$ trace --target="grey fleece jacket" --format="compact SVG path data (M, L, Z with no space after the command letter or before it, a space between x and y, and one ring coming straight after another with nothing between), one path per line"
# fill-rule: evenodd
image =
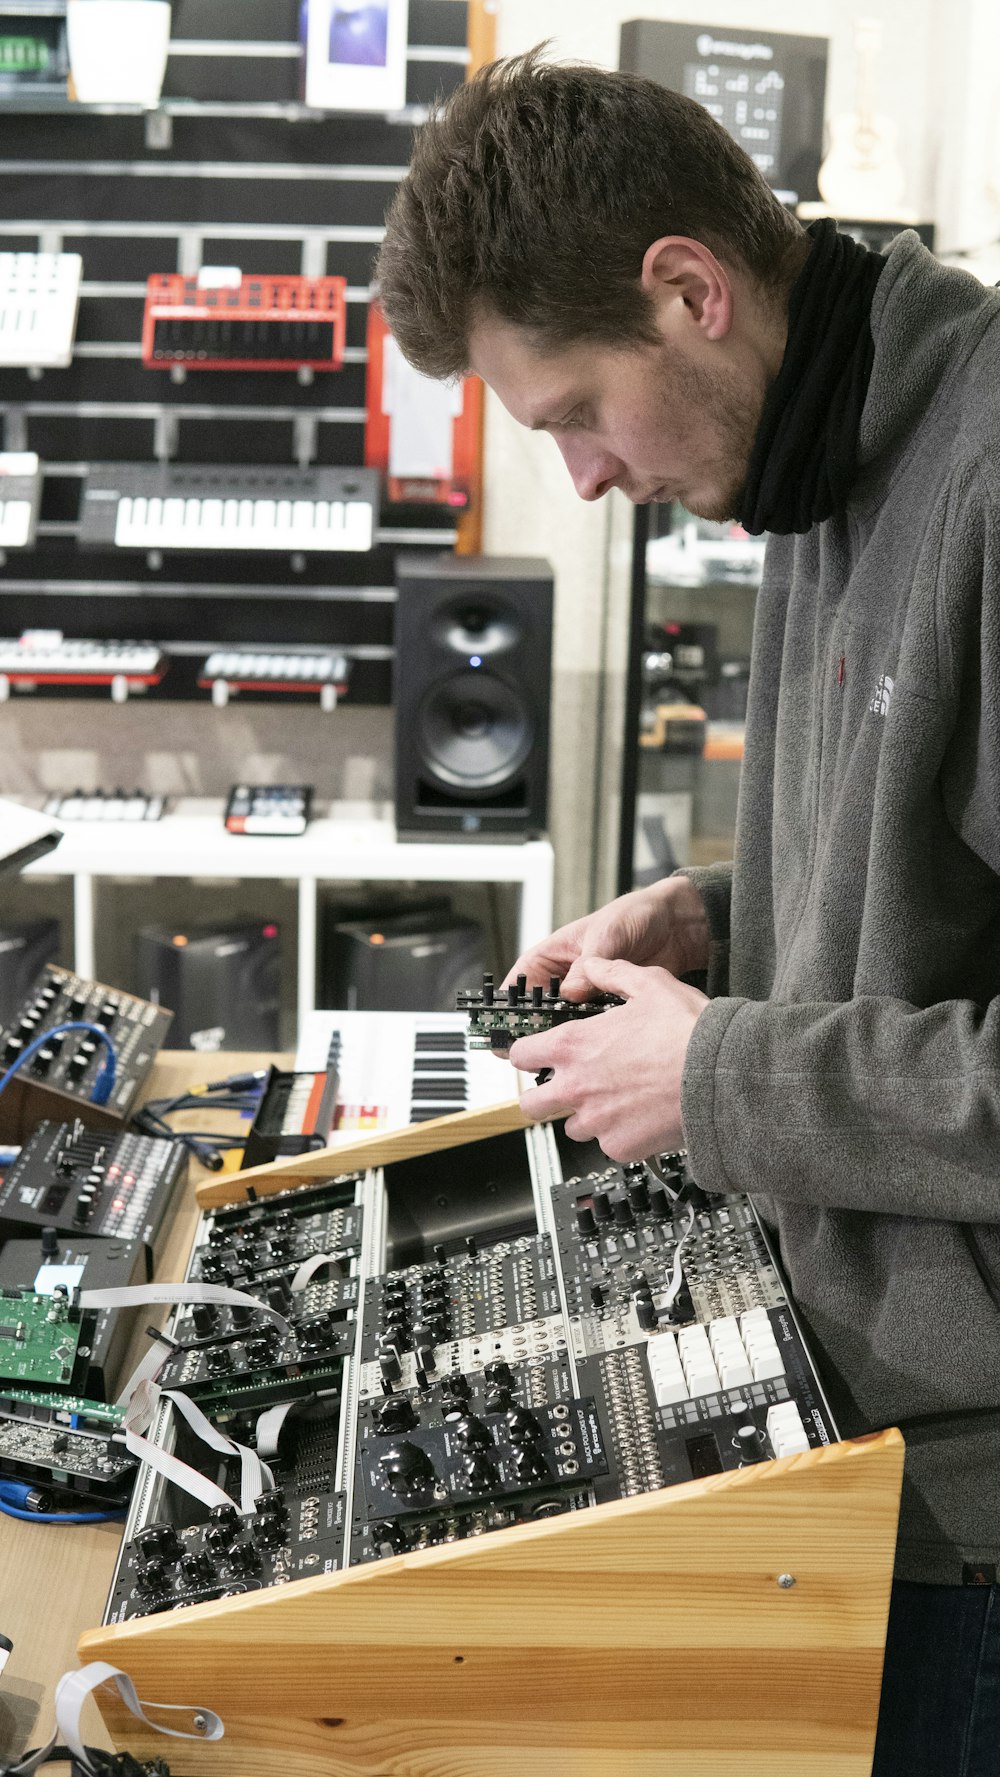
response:
M964 1562L1000 1564L1000 1312L981 1278L961 1225L970 1223L1000 1285L1000 293L934 261L911 232L892 242L871 310L875 362L859 432L861 469L847 510L799 537L771 538L757 608L735 865L688 871L704 895L713 932L710 1002L697 1022L686 1060L681 1109L693 1174L708 1190L750 1190L774 1231L843 1435L900 1423L908 1444L896 1574L926 1582L960 1583Z

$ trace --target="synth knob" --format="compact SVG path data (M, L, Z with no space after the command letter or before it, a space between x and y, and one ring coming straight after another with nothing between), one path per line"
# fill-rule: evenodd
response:
M241 1541L234 1544L227 1552L226 1559L229 1566L237 1573L247 1574L259 1571L262 1564L260 1552L252 1541Z
M447 1336L447 1326L444 1316L426 1316L421 1323L414 1325L412 1337L414 1350L426 1346L432 1348L444 1342Z
M245 1330L251 1325L254 1311L245 1305L233 1305L230 1310L232 1326L236 1330Z
M606 1292L604 1287L599 1283L593 1282L590 1287L590 1293L591 1303L594 1308L600 1309L605 1305L606 1297Z
M436 1360L434 1350L431 1345L425 1345L415 1344L415 1361L419 1386L427 1386L427 1380L433 1373L436 1367Z
M661 1221L670 1219L671 1212L667 1197L667 1193L662 1185L655 1185L649 1192L649 1207L654 1216Z
M58 1230L53 1227L44 1227L41 1231L41 1252L44 1259L52 1259L57 1257L59 1253L59 1239Z
M107 1001L99 1010L96 1016L96 1022L106 1029L110 1029L118 1015L119 1008L117 1002Z
M510 1389L502 1386L497 1386L492 1388L487 1392L485 1400L485 1412L493 1414L505 1412L511 1407L514 1398Z
M217 1330L219 1323L219 1316L217 1308L209 1303L196 1303L192 1310L192 1321L196 1331L202 1337L210 1336Z
M229 1503L211 1507L209 1515L209 1521L204 1534L206 1544L214 1548L229 1547L237 1535L241 1520L235 1505Z
M318 1314L296 1323L296 1331L298 1342L304 1351L310 1353L317 1353L329 1347L333 1341L333 1329L327 1314Z
M658 1317L656 1307L651 1292L647 1291L637 1290L632 1297L638 1323L641 1329L648 1332L655 1330L658 1324Z
M506 1416L506 1423L511 1441L517 1443L537 1442L542 1436L541 1428L535 1415L520 1407L510 1409Z
M234 1282L234 1273L229 1267L222 1263L221 1259L212 1254L206 1254L202 1259L200 1268L202 1280L220 1284L227 1287Z
M482 1492L493 1489L497 1481L497 1473L494 1465L482 1451L472 1451L464 1458L462 1466L462 1478L469 1489Z
M278 1279L269 1284L267 1290L267 1305L280 1314L285 1314L288 1308L292 1294L289 1279Z
M228 1247L231 1243L230 1232L226 1228L214 1223L208 1230L208 1244L212 1247Z
M598 1189L593 1192L592 1199L593 1212L597 1223L604 1224L611 1220L612 1216L611 1200L608 1192L603 1189Z
M209 1554L203 1550L192 1550L182 1556L179 1566L179 1570L182 1580L189 1586L198 1586L214 1579L216 1571L214 1562Z
M226 1372L231 1366L231 1358L228 1348L222 1344L216 1344L206 1348L205 1359L209 1372L216 1375Z
M408 1547L408 1540L406 1531L400 1524L386 1520L374 1522L370 1528L370 1537L373 1545L381 1555L386 1556L401 1553Z
M585 1203L578 1206L576 1212L576 1221L579 1234L584 1237L592 1234L596 1231L597 1223L591 1203Z
M643 1167L639 1165L634 1168L626 1167L626 1187L628 1199L633 1209L638 1212L644 1212L650 1208L650 1199L648 1178Z
M627 1196L617 1194L612 1201L613 1218L616 1225L630 1227L634 1225L634 1214L633 1207Z
M255 1365L267 1364L274 1356L277 1340L275 1329L268 1327L260 1330L245 1342L245 1350L248 1361Z
M373 1410L374 1429L381 1435L386 1435L411 1430L419 1423L418 1417L411 1401L405 1396L392 1396L376 1404Z
M134 1538L134 1545L143 1563L156 1559L164 1563L177 1561L183 1553L183 1545L174 1526L165 1522L155 1522L138 1531Z
M753 1464L765 1460L767 1453L766 1439L763 1432L751 1422L738 1427L733 1443L739 1453L741 1466Z
M469 1381L461 1371L455 1371L444 1378L442 1385L447 1388L450 1394L460 1397L469 1398L471 1391Z
M379 1353L379 1367L383 1385L391 1389L393 1385L401 1380L402 1374L402 1368L399 1356L395 1350L386 1350Z
M254 1502L258 1516L270 1516L287 1522L288 1516L288 1507L284 1492L279 1486L264 1491L256 1497Z
M146 1595L156 1595L165 1590L169 1582L166 1565L162 1560L154 1558L144 1563L137 1569L135 1581L137 1590Z
M387 1484L393 1492L404 1496L417 1492L425 1492L431 1487L436 1479L435 1471L426 1452L419 1446L407 1440L400 1440L379 1458Z
M451 1434L457 1446L470 1450L487 1448L492 1442L488 1429L482 1420L475 1415L466 1414L450 1425Z
M487 1382L508 1388L513 1388L514 1378L510 1365L505 1360L494 1360L485 1364L484 1375Z
M539 1449L532 1445L521 1445L513 1452L513 1467L515 1478L521 1484L549 1478L549 1469L544 1457Z
M34 1057L32 1065L36 1073L44 1076L50 1069L56 1053L52 1045L47 1045L37 1051Z

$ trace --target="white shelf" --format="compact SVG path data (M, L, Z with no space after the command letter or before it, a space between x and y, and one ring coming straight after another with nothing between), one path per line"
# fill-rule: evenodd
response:
M71 877L74 891L74 964L80 975L95 975L95 883L98 879L160 877L291 880L298 882L299 967L298 1021L315 1008L318 883L335 881L508 882L520 884L519 950L547 936L551 929L554 858L548 838L520 842L464 840L399 841L389 804L336 802L299 837L265 837L228 834L224 828L222 800L181 799L156 823L77 821L63 823L63 837L55 850L28 866L25 875Z

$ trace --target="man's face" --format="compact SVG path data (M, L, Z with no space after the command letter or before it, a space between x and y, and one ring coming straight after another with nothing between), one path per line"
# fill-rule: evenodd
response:
M490 386L513 418L530 429L549 431L557 444L580 497L591 502L617 486L633 503L677 499L694 515L722 522L739 514L751 447L758 427L766 385L755 366L701 349L699 340L672 338L625 349L587 342L557 351L539 351L525 329L495 318L481 319L471 331L471 367Z

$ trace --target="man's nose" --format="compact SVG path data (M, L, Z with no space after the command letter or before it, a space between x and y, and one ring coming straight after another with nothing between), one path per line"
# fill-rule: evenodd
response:
M623 466L613 455L581 439L559 440L559 447L579 497L586 501L595 501L617 485Z

